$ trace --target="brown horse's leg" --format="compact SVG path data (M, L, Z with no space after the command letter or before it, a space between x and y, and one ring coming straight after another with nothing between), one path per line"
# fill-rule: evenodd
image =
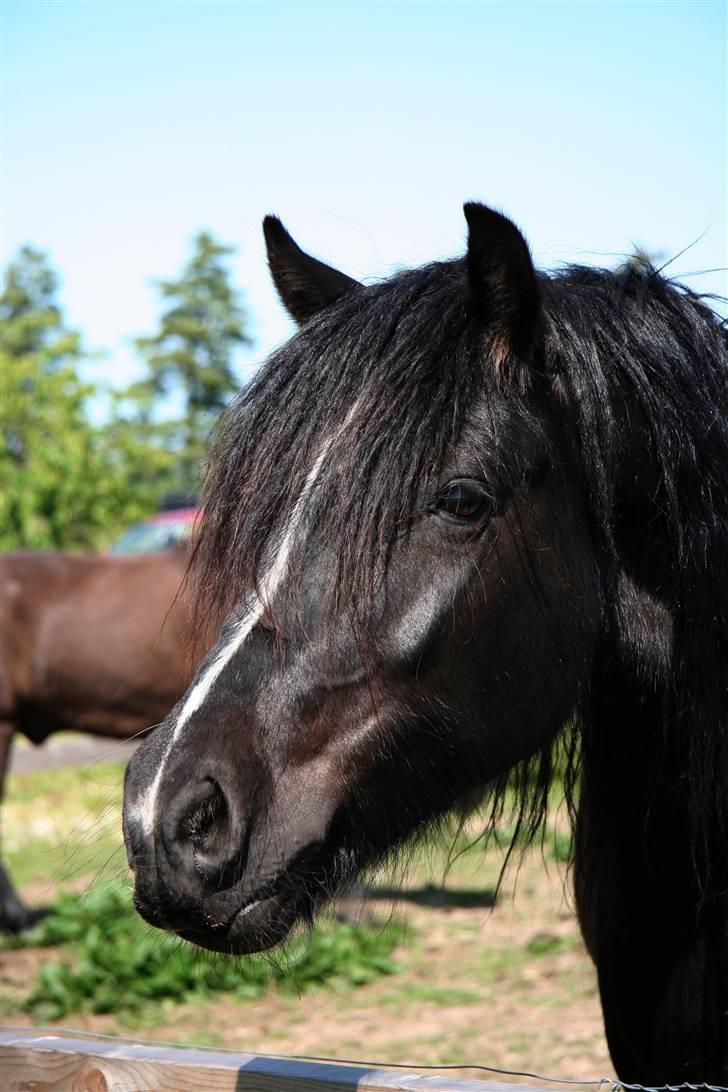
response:
M585 939L597 967L607 1039L617 1073L623 1081L648 1085L685 1082L726 1084L728 1076L728 902L719 896L701 909L689 838L688 801L679 772L683 765L676 747L671 755L660 721L658 696L625 679L615 666L606 672L595 692L594 720L584 746L584 778L577 829L575 877L578 911ZM661 781L654 776L659 762Z
M30 927L48 911L42 909L32 910L24 904L15 889L4 865L0 862L0 930L11 933L17 933ZM15 729L13 723L6 721L0 721L0 804L2 800L9 759L12 740Z

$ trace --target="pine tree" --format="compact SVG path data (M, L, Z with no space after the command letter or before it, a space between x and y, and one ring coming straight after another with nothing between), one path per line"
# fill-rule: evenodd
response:
M40 354L45 357L44 364L46 369L58 369L63 363L75 361L82 355L79 334L64 328L61 312L56 300L58 278L43 252L29 246L23 246L7 269L2 293L0 297L0 319L3 335L2 347L4 351L16 357L28 354Z
M117 415L103 427L94 426L86 409L96 387L82 379L78 368L88 358L78 332L68 328L56 297L59 280L42 252L25 246L7 268L0 303L0 549L21 547L92 548L108 543L121 529L153 510L169 479L171 458L154 437L147 437Z
M215 241L209 233L201 232L194 238L192 255L177 280L162 280L158 285L167 307L161 317L158 331L154 336L137 338L136 346L147 362L149 373L145 382L151 394L168 396L182 404L182 419L178 422L175 444L180 462L180 487L193 489L198 485L206 440L213 422L239 385L234 366L235 351L251 342L246 331L247 320L238 292L232 287L224 260L234 250Z

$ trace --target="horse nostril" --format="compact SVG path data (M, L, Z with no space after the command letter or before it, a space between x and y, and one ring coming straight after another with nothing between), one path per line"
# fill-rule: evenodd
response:
M188 813L181 820L181 832L192 844L195 850L206 851L214 839L216 833L228 818L228 807L226 798L219 784L212 778L208 778L202 794L198 796Z
M160 825L161 840L167 857L173 865L197 863L200 857L208 856L216 857L222 845L227 843L231 824L230 808L226 795L217 779L209 776L190 786L186 787L169 801Z
M223 787L222 781L209 774L192 785L184 787L168 801L158 831L164 857L178 877L219 890L232 884L239 875L241 857L247 845L250 823L241 815L240 802L236 795Z

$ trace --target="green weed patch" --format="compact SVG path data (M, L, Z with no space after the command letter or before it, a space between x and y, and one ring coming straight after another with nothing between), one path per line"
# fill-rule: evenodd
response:
M41 964L35 982L21 1006L38 1022L54 1020L80 1010L133 1016L145 1007L162 1002L181 1002L225 992L239 999L255 999L271 988L297 994L328 982L340 988L355 987L399 970L391 954L403 938L403 927L394 922L375 928L338 922L319 924L309 933L296 936L281 952L264 956L233 958L197 950L173 936L149 928L134 910L128 888L118 882L96 886L84 896L61 894L52 913L13 946L67 946L70 958Z

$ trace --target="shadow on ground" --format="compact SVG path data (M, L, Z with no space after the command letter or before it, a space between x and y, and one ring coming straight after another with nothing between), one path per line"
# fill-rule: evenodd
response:
M409 902L418 906L437 909L472 909L493 907L496 903L496 893L494 889L487 888L479 890L446 888L431 884L410 888L394 885L375 885L357 888L351 897L351 901L366 902L382 901Z

